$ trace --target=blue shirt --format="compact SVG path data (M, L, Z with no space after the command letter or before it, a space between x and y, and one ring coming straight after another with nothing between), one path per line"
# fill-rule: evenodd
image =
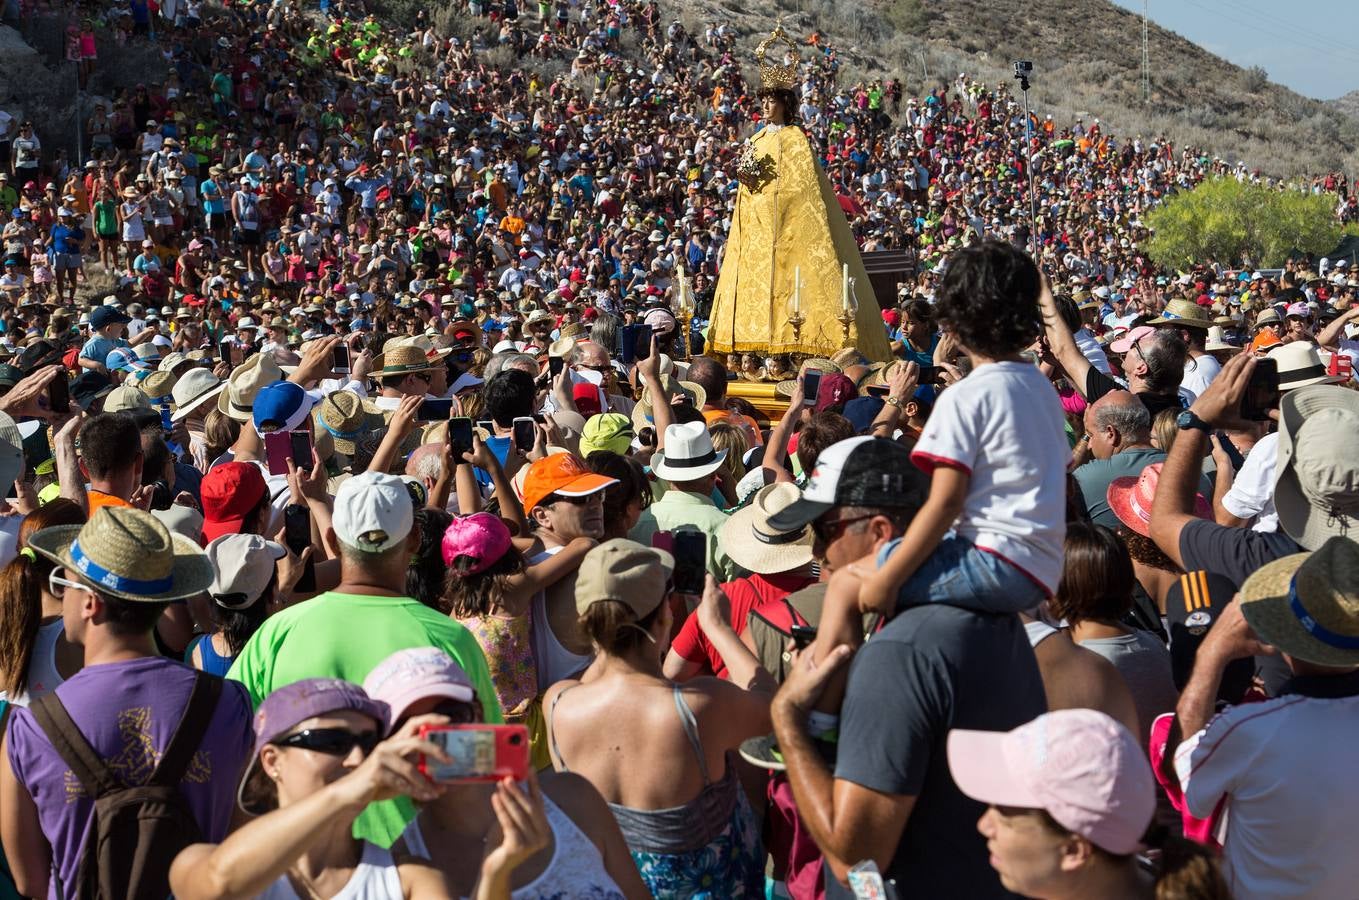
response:
M494 454L503 467L513 444L512 438L508 436L503 437L492 435L486 439L485 444ZM491 486L493 482L488 472L480 468L475 468L474 473L480 486Z
M81 350L79 355L81 359L93 360L103 365L109 353L120 347L127 347L131 345L124 339L120 338L115 340L101 336L95 336L85 343Z
M225 212L226 206L226 201L219 187L213 179L203 181L200 187L200 194L203 199L204 211L210 214L220 214Z
M50 234L53 244L53 251L59 254L75 254L80 252L84 234L82 228L66 226L59 223L52 226Z

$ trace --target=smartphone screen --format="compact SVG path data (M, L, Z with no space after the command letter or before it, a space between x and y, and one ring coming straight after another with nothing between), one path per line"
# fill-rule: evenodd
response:
M651 352L652 332L648 326L642 325L634 326L634 335L633 339L635 360L643 360L648 358Z
M531 450L535 442L535 423L531 417L516 417L513 422L513 441L515 448L525 452Z
M311 471L313 459L311 434L304 430L290 432L290 443L291 457L296 467L301 471Z
M454 450L455 458L461 459L462 455L470 452L473 448L473 439L472 420L467 417L455 417L448 420L448 439Z
M427 399L422 401L418 409L416 418L421 421L440 421L448 418L452 410L452 399Z
M702 595L705 583L707 547L706 538L702 532L691 530L678 530L673 533L673 555L675 559L673 578L676 592L685 594Z
M791 626L790 633L795 645L799 649L804 649L815 641L817 634L817 629L809 626L795 624Z
M270 475L288 475L288 460L292 458L292 447L291 436L289 432L276 431L264 434L267 467Z
M549 373L554 379L561 373L565 366L565 360L557 357L551 357L549 360Z
M233 365L232 342L229 340L223 340L218 344L219 353L219 357L221 361L229 365Z
M520 780L526 779L529 762L529 743L527 729L521 725L499 725L479 724L422 730L422 737L440 747L451 760L445 763L422 757L420 769L435 782L494 781L508 776Z
M310 513L307 507L299 504L289 504L285 509L285 545L296 555L300 555L311 543ZM315 591L314 567L310 559L294 588L298 592Z
M1241 416L1245 419L1255 421L1266 421L1270 410L1277 407L1280 395L1277 360L1266 357L1257 360L1241 403Z
M52 412L62 414L69 412L69 384L64 372L59 372L49 384L48 395L49 407Z
M493 436L495 433L493 420L478 420L476 423L476 427L484 431L489 435Z
M818 370L808 369L803 373L804 397L804 405L809 406L813 406L816 404L819 391L819 387L822 376L822 372Z
M350 371L350 353L348 347L342 343L335 346L333 352L333 371L342 374L348 374Z

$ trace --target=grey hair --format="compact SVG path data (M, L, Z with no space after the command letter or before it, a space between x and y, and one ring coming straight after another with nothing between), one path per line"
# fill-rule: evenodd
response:
M1139 400L1130 396L1127 402L1100 404L1095 411L1095 424L1098 429L1113 428L1121 435L1127 438L1144 440L1150 435L1151 417L1145 405Z
M1146 360L1148 370L1144 380L1150 390L1159 394L1171 394L1177 391L1183 378L1188 351L1187 345L1179 335L1164 329L1159 329L1137 346Z
M509 368L518 368L536 375L539 367L535 359L530 354L505 352L493 355L486 365L482 379L487 382L492 380L501 372Z
M617 343L619 320L610 315L601 314L592 325L590 331L590 340L602 347L611 354L615 352Z

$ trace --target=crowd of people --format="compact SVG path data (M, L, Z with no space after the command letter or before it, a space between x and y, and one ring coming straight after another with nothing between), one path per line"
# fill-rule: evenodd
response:
M1038 234L1028 233L1026 121L1006 89L961 77L916 100L896 81L844 84L835 46L812 34L795 110L863 250L909 249L919 273L881 306L893 360L704 356L702 321L720 272L741 137L762 123L733 29L715 21L693 35L652 3L474 0L450 10L466 38L448 37L427 13L399 28L347 3L114 6L82 20L82 32L157 42L169 66L88 121L89 163L70 169L18 121L5 150L0 389L0 702L0 896L637 898L898 896L1346 897L1359 866L1338 844L1352 792L1342 771L1359 687L1359 548L1355 544L1359 274L1352 260L1296 260L1276 272L1204 264L1184 273L1159 273L1140 252L1149 205L1208 176L1263 177L1162 140L1117 139L1097 121L1033 125ZM773 418L730 390L742 380L778 380ZM490 737L473 755L440 740L449 729ZM1345 178L1316 179L1346 216ZM498 47L543 64L515 70Z

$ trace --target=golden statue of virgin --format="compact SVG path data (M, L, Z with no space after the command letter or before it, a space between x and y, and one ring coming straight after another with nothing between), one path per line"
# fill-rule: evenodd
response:
M826 357L847 346L856 348L871 361L888 361L890 350L877 301L846 217L805 133L795 123L797 105L794 92L799 80L797 44L779 27L755 50L760 73L761 128L745 142L737 167L739 187L713 302L706 344L713 353L797 354ZM784 60L766 60L766 53L779 41L786 45Z

